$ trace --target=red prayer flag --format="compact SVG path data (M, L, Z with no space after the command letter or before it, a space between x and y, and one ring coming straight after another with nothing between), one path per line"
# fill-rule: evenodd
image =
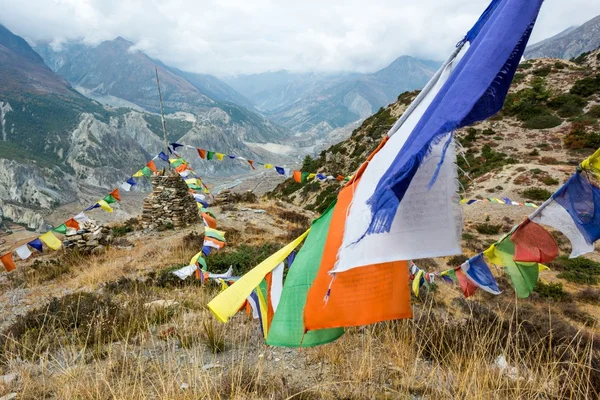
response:
M200 158L205 159L206 159L206 150L202 149L197 149L198 153L200 157Z
M117 188L110 193L110 194L115 200L120 201L121 201L119 189Z
M4 267L8 273L9 272L17 268L12 257L12 253L10 252L9 252L0 257L0 261L4 266Z
M536 223L527 219L515 230L510 239L515 244L515 252L513 257L515 261L523 262L550 263L558 256L559 252L558 246L554 238L542 227Z
M253 165L254 161L252 160L247 160L248 164L249 163L252 168L253 169L257 169L254 167L254 163Z
M202 214L205 224L209 226L210 228L215 229L216 229L217 224L216 223L216 219L207 213L203 212Z
M76 230L80 230L80 226L78 222L74 218L70 218L69 220L65 222L65 225L70 228L72 228Z
M465 297L467 298L473 295L476 291L478 287L470 281L462 270L463 269L459 267L455 269L455 274L462 291Z
M301 183L302 181L302 175L301 171L295 170L293 173L293 177L295 182Z
M152 159L151 161L146 164L146 165L152 172L156 173L158 172L157 169L156 165Z

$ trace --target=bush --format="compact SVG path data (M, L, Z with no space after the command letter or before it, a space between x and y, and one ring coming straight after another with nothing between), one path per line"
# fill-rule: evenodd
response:
M533 290L541 296L539 297L552 299L558 301L564 300L568 294L564 291L562 283L545 283L539 280Z
M596 93L600 92L600 75L597 75L593 77L587 77L582 79L575 82L570 91L571 94L578 95L584 97L588 97Z
M600 147L600 134L593 132L588 132L585 125L580 123L573 123L569 131L563 140L566 147L569 149L575 150L587 148L594 149Z
M523 61L520 65L519 63L519 68L524 69L529 69L534 65L530 62L526 62L528 61L524 62Z
M502 227L502 225L494 225L486 222L476 225L475 228L478 233L488 235L495 235L499 233Z
M124 225L116 225L111 228L112 235L115 237L122 237L129 233L133 231L133 229L130 225L126 224L122 224Z
M522 193L525 198L536 201L544 201L548 199L552 194L551 192L545 189L536 187L535 187L524 189Z
M594 285L598 283L598 279L595 276L588 274L576 271L568 271L557 274L557 278L564 279L570 282L580 284L587 284Z
M600 105L595 105L590 108L590 109L586 114L591 117L596 118L600 118Z
M566 64L562 62L558 61L557 60L554 64L554 68L560 70L564 69L566 66Z
M555 268L564 271L577 271L594 275L600 275L600 263L597 262L584 257L570 258L564 255L556 258L550 265L551 268Z
M462 265L465 261L466 262L469 258L461 254L462 255L457 255L452 257L448 260L447 265L453 267Z
M587 101L583 98L579 96L571 94L562 94L553 98L547 103L549 107L557 111L559 116L565 118L577 116L583 114L583 108L587 105Z
M591 288L584 288L579 292L577 297L580 301L589 303L594 304L600 304L600 290Z
M308 228L310 224L310 218L303 214L290 210L285 210L278 213L278 216L282 219Z
M523 127L527 129L548 129L556 127L562 124L562 119L554 115L550 114L545 114L547 115L542 115L534 116L523 123Z
M547 176L543 176L540 180L546 185L555 185L559 184L559 180L548 175Z
M552 70L551 66L543 66L532 71L533 75L544 77L548 75Z
M257 246L250 246L246 244L242 244L237 248L233 250L227 247L218 252L211 253L210 260L211 271L218 273L222 273L228 270L229 266L233 266L234 274L240 276L244 274L277 251L283 246L279 243L268 242Z

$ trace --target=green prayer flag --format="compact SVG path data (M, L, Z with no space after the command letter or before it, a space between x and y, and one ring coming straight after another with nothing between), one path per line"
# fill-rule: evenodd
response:
M113 196L109 194L110 195L105 196L103 199L107 204L111 204L117 202L117 201Z
M458 284L458 280L456 276L455 270L454 269L450 269L449 271L448 269L447 276L456 284Z
M301 175L301 183L305 183L307 180L307 178L309 174L308 172L302 172Z
M61 225L53 229L53 231L64 235L65 234L67 233L67 226L64 224Z
M496 255L503 261L503 265L513 284L515 290L519 298L526 298L530 295L537 283L539 274L539 268L538 263L532 262L518 262L514 261L514 256L515 248L514 244L510 239L508 235L496 245Z
M202 257L198 257L197 262L201 265L201 269L204 271L207 271L207 265L206 260Z
M176 168L183 164L185 162L181 159L177 159L173 160L170 160L171 163L174 168Z
M141 170L142 174L147 177L151 177L152 175L153 174L151 169L146 166L144 166Z
M212 160L214 157L216 153L212 151L208 151L207 154L207 160Z
M344 332L343 328L325 329L305 332L303 316L309 290L317 276L319 269L333 212L333 205L320 218L314 221L303 246L296 256L293 265L288 271L280 300L269 330L266 343L273 346L296 347L309 347L316 346L331 342L339 338Z

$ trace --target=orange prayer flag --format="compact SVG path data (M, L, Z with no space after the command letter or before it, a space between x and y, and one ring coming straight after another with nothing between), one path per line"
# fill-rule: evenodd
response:
M254 165L254 161L252 160L247 160L247 161L254 170L256 169Z
M301 183L302 181L302 175L301 171L295 170L293 173L293 177L295 182Z
M146 164L146 165L153 173L157 173L158 171L156 165L152 159L151 161Z
M340 175L338 175L336 179L336 180L341 181L343 181L345 179L344 176Z
M273 274L274 273L270 272L265 276L265 280L267 284L267 322L266 327L267 325L267 331L269 330L273 319L274 313L274 311L271 299L272 278Z
M339 248L342 243L347 210L352 200L355 185L361 180L356 177L340 192L333 214L318 275L309 291L304 313L304 322L306 330L365 325L387 320L411 318L408 265L406 261L399 261L366 266L336 274L334 281L328 273L334 266Z
M110 194L115 200L120 201L121 201L119 189L117 188L110 193Z
M12 254L13 253L9 252L0 257L0 262L3 264L6 271L9 272L17 268L16 267L16 266L13 259Z
M69 220L65 222L65 225L70 228L72 228L76 230L79 230L80 228L78 221L73 218L70 218Z
M216 219L207 213L203 212L202 214L205 224L209 226L210 228L215 229L216 229L217 224L216 223Z
M198 153L200 157L200 158L205 159L206 157L206 150L202 149L197 149Z
M177 173L181 173L189 169L189 168L188 164L183 164L175 168L175 170Z

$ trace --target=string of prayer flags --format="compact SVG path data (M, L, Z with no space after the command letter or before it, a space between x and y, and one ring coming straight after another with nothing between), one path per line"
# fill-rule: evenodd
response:
M17 248L15 251L21 260L25 260L29 258L32 254L27 245L26 244Z
M13 259L12 254L13 253L9 252L0 257L0 261L3 265L5 269L7 272L11 272L12 270L16 269L16 266Z
M504 200L497 199L491 198L487 198L485 199L461 199L459 204L464 204L469 205L481 202L506 205L521 206L529 207L533 208L537 208L538 206L532 203L526 202L524 203L513 201L507 198L503 198Z
M51 231L49 231L39 236L39 240L40 240L48 247L53 250L57 250L62 246L62 242L57 238L53 234Z

